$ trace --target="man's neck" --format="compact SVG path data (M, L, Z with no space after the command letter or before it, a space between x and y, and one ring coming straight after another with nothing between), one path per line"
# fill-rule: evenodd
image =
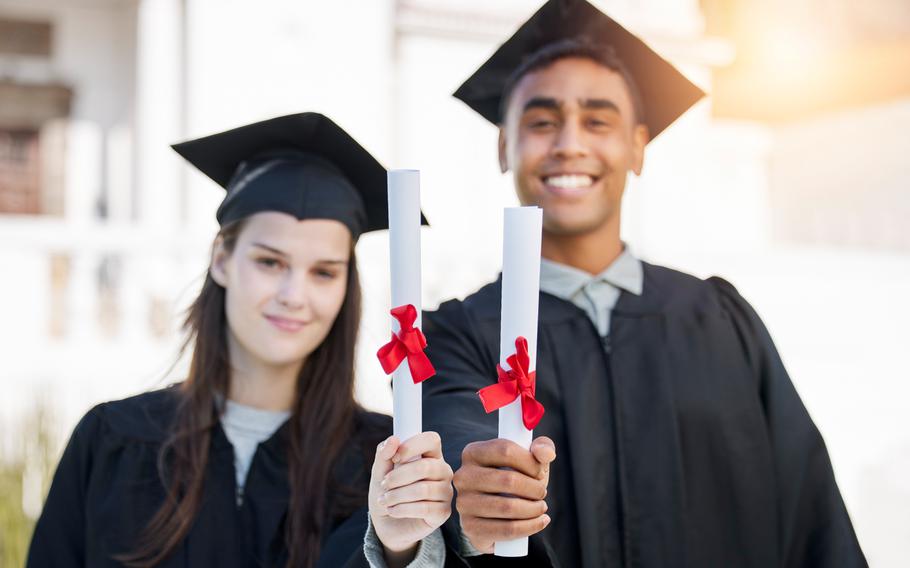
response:
M543 258L581 270L593 275L599 274L613 263L622 253L623 247L619 234L618 228L605 227L609 230L596 231L578 235L558 235L550 233L544 230L543 234L541 254Z

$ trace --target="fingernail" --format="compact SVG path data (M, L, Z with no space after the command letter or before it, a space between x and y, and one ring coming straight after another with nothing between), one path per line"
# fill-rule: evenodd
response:
M551 520L549 516L548 515L544 515L544 526L546 526L550 524Z
M382 505L385 505L387 499L386 495L388 494L384 493L377 498L377 502Z
M397 453L392 457L391 461L395 464L397 464L399 463L401 459L398 453Z

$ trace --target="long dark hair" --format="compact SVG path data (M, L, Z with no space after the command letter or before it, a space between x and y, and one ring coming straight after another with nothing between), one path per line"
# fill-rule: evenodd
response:
M289 557L288 566L312 567L318 556L328 514L327 498L332 487L331 471L343 448L353 433L357 405L353 398L355 346L360 316L361 294L353 249L349 261L346 292L342 306L326 338L308 357L299 374L290 422L288 453L290 498L285 527L285 540ZM150 568L168 557L188 533L200 506L213 428L219 419L216 405L217 397L227 397L230 377L225 306L225 290L207 274L200 294L188 309L184 325L187 337L182 350L194 346L188 376L178 389L180 399L169 439L163 444L159 458L159 470L167 488L165 501L146 526L135 551L117 558L129 566ZM232 253L246 222L242 219L224 226L219 233L228 254Z

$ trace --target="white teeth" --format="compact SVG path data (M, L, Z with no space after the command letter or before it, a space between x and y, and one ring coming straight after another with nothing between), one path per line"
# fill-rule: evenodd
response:
M589 187L594 181L592 177L587 175L569 174L567 175L562 175L552 176L544 178L544 182L548 185L559 188L566 189L573 189Z

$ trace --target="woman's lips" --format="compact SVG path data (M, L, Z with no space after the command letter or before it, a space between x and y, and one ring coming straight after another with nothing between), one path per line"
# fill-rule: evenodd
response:
M299 320L270 315L265 315L265 318L273 325L282 331L289 332L297 332L304 328L307 324L307 322Z

